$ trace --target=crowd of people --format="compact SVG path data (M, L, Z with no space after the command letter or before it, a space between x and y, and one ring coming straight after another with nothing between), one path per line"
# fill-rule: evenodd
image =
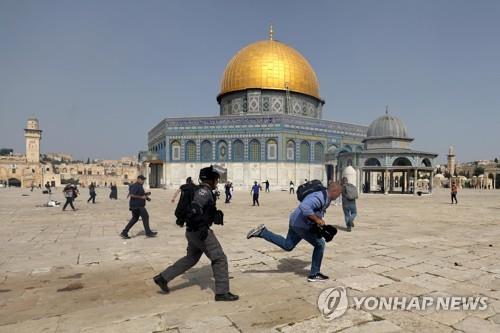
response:
M212 166L200 170L198 185L189 177L175 192L170 201L174 203L179 199L174 213L177 225L185 228L187 247L186 255L175 262L153 278L154 283L165 293L170 293L169 282L195 265L204 253L210 259L215 281L215 301L234 301L240 298L230 291L227 258L220 243L211 227L215 224L224 225L224 214L216 205L219 193L217 188L220 177L219 171ZM344 230L350 232L353 227L357 212L356 208L357 188L344 177L341 182L330 182L325 188L319 180L305 181L296 188L292 180L289 184L289 194L296 194L299 204L289 217L287 236L282 236L271 231L263 223L247 233L247 239L260 238L277 246L286 251L292 251L300 241L305 240L313 247L310 272L307 278L309 282L327 281L329 277L320 270L326 243L332 239L338 231L335 227L326 223L324 216L331 203L341 197L346 226ZM130 239L129 232L141 218L146 237L156 237L158 233L152 230L149 223L149 214L146 208L146 203L151 200L150 195L144 188L145 176L139 175L135 182L129 185L127 197L131 218L120 233L121 238ZM63 211L69 206L75 211L74 200L81 194L75 184L67 184L62 191L66 200ZM260 183L255 181L250 191L253 206L260 206L259 196L263 189ZM231 203L234 187L229 181L224 184L225 204ZM88 186L89 194L88 203L96 203L96 184L92 183ZM116 184L111 184L109 198L116 200L118 196ZM270 181L263 182L265 192L270 192ZM51 191L50 186L46 190Z

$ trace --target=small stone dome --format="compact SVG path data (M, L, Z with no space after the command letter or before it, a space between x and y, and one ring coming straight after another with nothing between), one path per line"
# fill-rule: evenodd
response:
M372 122L368 129L367 134L368 138L382 137L403 138L408 138L407 129L403 122L398 118L394 116L390 115L386 112L386 114Z

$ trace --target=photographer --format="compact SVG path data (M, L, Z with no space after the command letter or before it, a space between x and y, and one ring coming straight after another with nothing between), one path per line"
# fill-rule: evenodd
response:
M146 193L143 187L145 176L139 175L136 182L129 186L129 209L132 213L132 218L121 233L120 236L125 239L130 239L128 232L138 220L140 216L142 219L145 231L146 237L155 237L157 234L157 232L152 231L149 226L149 215L145 207L147 201L152 200L149 198L150 192Z
M223 212L216 209L216 197L212 190L216 189L220 176L217 170L210 166L200 170L199 178L201 183L194 192L193 199L187 207L186 239L188 243L186 256L180 259L161 273L154 277L154 281L165 293L169 293L168 283L176 277L182 274L196 264L204 253L211 261L212 268L215 281L215 301L236 301L239 297L230 293L229 288L228 266L227 259L219 242L210 227L213 223L223 225Z

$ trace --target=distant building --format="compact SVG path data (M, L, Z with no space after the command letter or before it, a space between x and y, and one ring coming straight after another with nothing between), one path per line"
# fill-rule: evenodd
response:
M139 174L140 167L136 159L129 157L125 157L119 160L105 160L88 164L80 162L72 162L72 156L64 153L54 153L40 154L42 132L39 127L38 118L29 118L25 129L26 149L26 154L12 154L0 157L0 184L19 187L44 186L47 182L52 186L57 186L69 182L76 182L83 186L87 186L92 182L99 186L109 185L110 183L121 185L134 181Z
M391 193L414 194L418 192L426 193L432 191L435 159L438 155L434 153L411 150L410 143L414 140L408 136L407 129L403 122L398 118L389 114L386 109L386 114L376 119L368 128L367 137L363 140L364 146L361 150L353 152L343 151L338 152L338 163L341 170L358 173L354 176L350 174L351 179L355 179L356 185L366 193ZM352 166L354 170L345 169Z

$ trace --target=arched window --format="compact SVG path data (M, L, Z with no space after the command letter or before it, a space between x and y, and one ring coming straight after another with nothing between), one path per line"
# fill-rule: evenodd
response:
M260 161L261 159L261 146L259 141L255 139L254 139L249 142L249 161Z
M322 143L318 142L317 142L314 147L314 161L318 163L320 163L324 161L324 148Z
M226 142L222 140L223 141L219 141L217 145L217 160L222 161L227 161L228 159L228 149L227 144Z
M267 141L267 159L270 160L276 160L277 158L277 142L273 139L271 139Z
M289 140L287 143L286 156L287 160L292 161L296 160L295 159L295 143L293 140Z
M244 144L241 140L237 140L233 142L232 147L232 160L235 161L243 161L244 159Z
M187 141L185 147L185 160L188 161L196 161L196 145L194 141Z
M310 160L310 146L308 142L306 141L302 141L300 145L300 162L309 162Z
M180 145L179 141L173 141L171 144L171 156L172 160L177 161L181 159L180 156L181 145Z
M201 145L201 160L204 161L211 161L212 159L212 144L210 141L206 140L207 141L203 141Z

